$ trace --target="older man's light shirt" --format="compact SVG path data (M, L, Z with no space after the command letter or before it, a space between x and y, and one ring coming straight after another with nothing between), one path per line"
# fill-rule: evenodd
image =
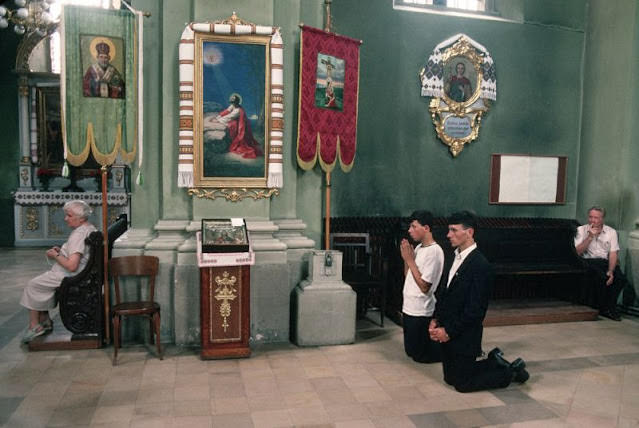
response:
M592 240L586 250L582 253L581 257L589 259L597 258L608 259L610 251L619 251L620 248L618 242L617 232L612 228L606 225L604 225L600 234ZM574 241L575 247L582 243L587 237L591 226L587 224L578 227L576 236Z

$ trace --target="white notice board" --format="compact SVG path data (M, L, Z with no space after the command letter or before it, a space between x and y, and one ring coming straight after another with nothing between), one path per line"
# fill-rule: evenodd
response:
M565 204L565 190L567 157L563 156L539 156L508 154L493 154L491 160L491 174L489 203L494 204Z

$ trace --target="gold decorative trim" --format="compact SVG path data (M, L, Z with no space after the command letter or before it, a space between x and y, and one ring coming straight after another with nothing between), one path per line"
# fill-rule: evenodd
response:
M472 105L479 97L481 93L481 83L483 76L482 66L484 59L471 44L466 37L463 37L452 46L445 50L442 56L442 60L445 65L451 59L461 56L464 57L471 62L477 74L475 85L475 90L469 99L463 102L459 103L445 96L445 101L456 111L461 112L463 107Z
M47 222L48 224L49 236L53 238L58 238L64 235L65 232L55 223L55 217L58 212L63 210L62 206L55 205L51 205L48 209L48 217Z
M472 142L479 136L479 131L483 114L488 111L489 104L484 101L483 107L471 108L464 108L461 113L456 113L455 109L445 103L443 99L435 97L431 101L429 111L438 136L444 144L448 146L451 153L455 158L463 149L465 144ZM469 119L471 131L466 137L459 138L446 134L444 127L445 122L450 116Z
M27 73L31 72L29 65L29 58L32 52L40 42L48 37L57 30L58 26L57 23L47 28L47 35L41 36L34 32L30 33L23 37L19 44L17 49L15 66L17 73Z
M215 21L214 24L239 25L255 26L257 24L242 19L237 16L235 10L232 15L228 18L219 21Z
M480 98L483 75L482 65L484 61L483 55L472 45L465 36L443 52L442 59L443 64L462 56L472 64L476 74L475 89L471 97L461 103L451 99L444 91L444 96L432 98L429 106L429 110L437 135L444 144L448 146L453 157L457 157L467 143L471 142L478 138L482 117L490 109L489 99ZM466 136L454 136L446 132L446 121L452 118L465 119L470 131ZM424 73L425 69L421 69L420 75Z
M107 210L107 224L110 225L114 224L121 212L121 210L117 207L108 207Z
M26 229L29 231L34 231L39 229L39 210L35 208L30 207L25 210Z
M226 333L229 326L228 319L231 315L231 306L229 302L235 300L237 297L237 290L234 286L238 279L234 276L230 276L229 271L224 271L221 279L219 275L215 277L215 282L217 286L214 297L217 300L222 302L220 306L220 315L223 319L222 326Z
M272 111L272 106L269 101L272 90L271 61L271 35L246 34L242 35L195 32L195 38L194 83L193 116L180 116L180 129L193 129L193 181L194 185L205 189L215 187L236 187L240 189L247 187L256 188L266 188L268 180L270 158L271 134L272 129L283 129L283 125L275 124ZM264 48L264 129L264 175L257 177L212 177L205 175L204 166L204 136L203 91L204 87L203 74L203 47L206 42L234 43L252 45L258 45ZM228 24L253 25L236 17L238 21L234 22L232 17L222 22L215 22L215 24Z
M27 168L21 168L20 171L20 176L22 180L22 184L23 186L27 186L29 184L30 174L29 169Z
M234 189L223 188L217 189L195 188L191 188L187 191L189 195L212 200L218 198L223 198L229 201L234 202L242 201L244 199L250 198L254 200L263 199L269 199L272 195L279 196L279 188L261 189L250 189L246 188Z

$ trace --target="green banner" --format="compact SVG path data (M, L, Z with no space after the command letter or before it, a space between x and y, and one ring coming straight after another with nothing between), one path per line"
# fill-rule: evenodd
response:
M119 152L124 163L131 163L135 158L137 134L137 64L135 16L127 11L71 6L65 6L62 20L63 48L63 120L65 124L63 133L66 147L66 158L71 165L80 166L87 160L90 151L100 165L112 165Z

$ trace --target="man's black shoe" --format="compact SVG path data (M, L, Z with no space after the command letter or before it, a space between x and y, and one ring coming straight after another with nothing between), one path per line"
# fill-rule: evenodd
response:
M495 358L496 355L502 356L503 358L503 353L500 348L496 347L495 347L488 353L487 357L490 358Z
M519 369L524 369L526 366L525 362L522 358L518 358L511 363L510 363L509 367L514 371L521 370Z
M525 369L526 365L523 359L518 358L510 364L510 368L512 373L512 381L519 383L525 383L529 379L530 375Z
M601 310L599 315L616 321L621 321L621 316L617 313L615 311L605 310Z
M512 381L515 382L522 384L526 382L529 378L530 376L528 372L524 369L523 368L517 372L513 372L513 377Z
M491 360L497 364L497 366L506 367L510 367L512 363L508 362L504 357L503 359L503 353L500 349L496 347L488 353L488 355L487 359Z

